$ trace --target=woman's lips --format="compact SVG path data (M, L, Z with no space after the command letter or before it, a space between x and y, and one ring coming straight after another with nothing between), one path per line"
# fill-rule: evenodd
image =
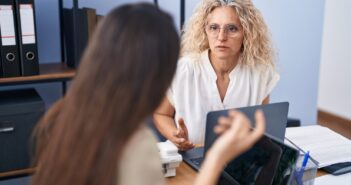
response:
M226 49L230 47L224 46L216 46L216 48L222 49Z

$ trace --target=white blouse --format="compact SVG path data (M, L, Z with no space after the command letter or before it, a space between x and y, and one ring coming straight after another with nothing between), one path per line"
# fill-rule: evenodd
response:
M171 86L167 94L168 99L175 109L175 116L176 124L179 118L183 118L187 127L189 135L189 140L195 144L204 144L205 126L207 112L212 111L250 106L262 104L263 100L269 95L279 80L279 75L273 68L258 64L254 67L238 64L229 74L230 81L223 102L221 100L219 92L216 84L217 76L209 60L208 49L198 56L187 56L183 57L179 60L176 73Z

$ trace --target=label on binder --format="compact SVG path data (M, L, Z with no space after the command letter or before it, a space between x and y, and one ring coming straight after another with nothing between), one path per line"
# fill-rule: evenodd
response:
M21 4L20 7L20 13L21 25L22 39L22 43L25 44L34 44L36 43L35 38L34 16L33 6L30 4Z
M2 45L5 46L16 45L16 37L14 21L14 14L13 7L10 5L0 5L0 25L1 35Z

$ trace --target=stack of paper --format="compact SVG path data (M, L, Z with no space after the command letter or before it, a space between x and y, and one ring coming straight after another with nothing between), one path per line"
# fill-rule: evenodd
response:
M349 185L351 181L351 173L347 173L349 174L346 174L338 176L330 175L326 175L316 178L315 181L314 185Z
M317 125L312 126L307 126L299 127L287 128L286 133L286 138L292 142L305 152L309 151L312 158L319 162L319 168L321 168L333 164L344 162L351 162L351 141L348 139L327 128Z

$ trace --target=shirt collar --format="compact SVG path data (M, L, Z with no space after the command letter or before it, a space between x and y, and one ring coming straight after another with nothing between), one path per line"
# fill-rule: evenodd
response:
M217 76L215 71L210 61L209 53L209 49L207 49L201 53L201 57L205 67L206 71L212 79L217 80ZM229 76L230 80L234 79L236 75L237 72L238 74L239 69L241 66L241 61L239 58L239 61L237 65L235 67L229 74Z

